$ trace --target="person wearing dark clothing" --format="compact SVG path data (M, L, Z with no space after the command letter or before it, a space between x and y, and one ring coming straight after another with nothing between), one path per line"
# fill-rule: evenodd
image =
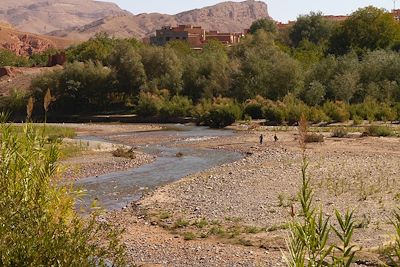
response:
M274 136L274 141L277 142L278 140L278 138L276 134Z
M260 145L264 144L263 143L263 134L261 134L259 138L260 142Z

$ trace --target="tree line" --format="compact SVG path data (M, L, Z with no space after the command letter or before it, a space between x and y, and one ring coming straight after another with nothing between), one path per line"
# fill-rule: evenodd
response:
M201 51L192 50L187 43L180 41L169 42L165 47L148 46L134 39L114 39L102 33L83 43L66 49L68 62L63 69L42 74L32 81L31 92L39 102L50 87L55 98L50 111L54 114L75 114L120 111L136 112L142 116L194 116L202 122L211 121L207 117L212 109L223 109L226 116L241 118L246 116L265 118L270 121L281 122L297 120L299 110L318 120L374 119L397 120L400 115L400 53L400 25L391 14L383 10L371 6L357 10L344 22L331 22L318 12L300 16L294 24L279 30L276 23L267 19L256 20L251 27L250 32L241 43L231 47L227 47L215 41L206 44Z

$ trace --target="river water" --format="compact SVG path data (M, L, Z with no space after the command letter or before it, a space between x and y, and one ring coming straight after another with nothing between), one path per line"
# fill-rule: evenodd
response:
M117 137L119 138L124 137L135 138L135 148L143 152L157 156L156 160L151 163L137 168L124 171L111 173L96 177L90 177L77 181L75 186L85 191L85 195L78 204L81 208L86 209L96 200L96 204L107 210L114 210L123 208L128 204L139 199L145 191L176 181L188 175L203 171L219 165L236 161L244 157L242 154L236 152L221 150L205 149L186 147L175 147L174 145L191 142L199 140L206 140L222 136L234 135L234 131L224 130L214 130L203 127L179 125L174 125L173 127L169 126L164 130L160 131L146 132L127 132L103 137L85 136L78 137L83 140L96 140L105 141L109 138ZM140 138L149 135L156 137L170 137L175 140L153 145L140 145ZM175 156L178 152L183 153L182 157Z

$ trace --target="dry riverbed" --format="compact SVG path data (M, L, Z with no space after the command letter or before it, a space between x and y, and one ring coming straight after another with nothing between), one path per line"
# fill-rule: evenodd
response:
M282 131L259 130L241 131L234 135L204 140L195 140L177 144L181 146L187 146L240 151L246 155L244 159L189 176L177 182L159 188L145 196L138 202L120 212L114 212L108 215L110 220L126 229L123 239L127 246L131 262L143 266L283 266L282 252L285 248L285 239L287 235L287 225L299 211L297 196L300 182L301 152L298 147L297 132L293 129ZM325 143L308 144L307 154L310 164L308 170L315 192L315 207L323 209L325 215L332 216L335 209L342 211L354 208L357 228L354 234L354 243L363 248L359 255L360 265L367 264L377 265L379 261L377 252L378 248L393 241L394 229L389 223L391 213L400 203L400 138L359 137L356 133L350 138L332 138L329 133L325 133ZM134 144L140 140L118 136L118 130L103 127L98 134L110 133L111 139L129 145ZM150 136L141 136L141 143L154 143L167 140L155 139ZM263 145L258 145L258 138L261 132L265 136ZM98 163L107 171L112 167L105 165L109 158L105 157L104 163ZM277 143L272 140L275 132L279 139ZM90 154L84 161L90 163ZM124 126L122 133L130 127Z
M155 228L161 226L169 231L171 236L179 235L183 239L196 239L186 244L210 245L221 244L257 253L257 258L244 257L245 263L227 263L235 253L227 251L218 263L210 261L200 262L193 256L190 266L276 266L283 264L281 251L285 250L285 243L287 223L292 219L292 206L295 214L299 213L299 206L296 200L300 183L301 153L298 148L296 131L278 132L279 142L272 142L274 133L265 132L267 143L261 146L257 145L259 132L243 132L233 136L189 144L195 146L222 149L230 149L246 152L248 156L242 160L187 177L175 183L161 187L138 202L134 215L143 214L147 223ZM341 211L354 208L357 227L352 241L363 249L359 256L363 262L378 264L377 248L393 241L394 229L389 223L390 214L400 203L400 169L400 139L396 138L357 137L351 138L331 138L328 133L325 143L308 145L307 152L310 164L308 169L315 191L315 206L322 208L327 216L333 216L335 208ZM138 262L161 263L158 257L149 252L148 257L139 258L140 245L135 245L136 249L131 250L131 256ZM170 259L164 266L186 266L179 261ZM171 258L167 248L162 257ZM184 246L180 249L182 257L187 253ZM210 250L209 257L215 257L214 253ZM128 239L138 241L128 234Z

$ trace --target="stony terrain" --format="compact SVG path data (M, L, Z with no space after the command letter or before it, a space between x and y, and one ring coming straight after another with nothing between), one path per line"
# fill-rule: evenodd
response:
M300 180L301 152L297 147L296 132L279 132L279 142L268 141L264 146L256 146L259 132L254 133L243 133L231 138L231 145L226 138L195 145L210 147L226 148L247 151L249 156L238 162L221 166L186 178L178 182L160 188L140 201L137 208L147 219L148 224L160 225L176 234L185 237L188 233L200 243L204 242L243 245L252 247L256 250L260 248L274 257L269 257L258 265L254 263L245 266L277 266L277 262L283 262L278 251L285 250L285 243L287 223L292 219L292 212L298 214L299 207L296 200L296 196ZM341 211L355 209L357 228L354 235L354 243L364 248L360 257L367 258L369 262L378 262L377 256L370 252L392 240L394 229L389 223L389 217L398 204L400 185L398 181L400 174L400 141L396 138L353 138L337 139L328 137L324 144L314 144L308 146L309 173L313 178L313 186L315 190L315 206L323 208L324 214L332 216L335 208ZM266 140L272 140L273 133L266 133ZM149 251L148 261L152 262L152 255ZM228 266L221 259L220 266ZM207 266L218 266L210 261ZM131 254L138 256L137 251ZM182 247L181 254L185 253Z
M286 247L288 221L299 218L299 205L296 197L301 179L300 172L302 158L296 128L242 130L231 136L177 143L144 135L127 138L124 133L134 131L157 129L157 125L118 125L94 124L90 125L69 125L79 129L80 134L93 134L129 144L137 142L153 144L166 141L170 144L185 146L241 151L246 156L241 160L186 177L179 181L159 188L147 194L139 201L121 211L108 214L107 219L126 230L122 237L127 247L130 261L140 266L285 266L282 254ZM335 209L342 211L355 209L356 226L353 243L362 249L357 257L359 266L379 266L378 248L393 241L394 229L389 223L391 213L399 204L400 178L400 142L398 138L360 137L360 133L354 133L346 138L331 138L329 132L325 132L325 142L307 145L308 170L315 191L314 204L316 208L322 208L325 216L332 216ZM261 132L265 135L265 143L259 146L258 139ZM275 132L279 139L277 143L272 140ZM91 162L88 156L84 161ZM128 163L121 161L117 164Z
M134 159L113 156L111 152L95 152L89 153L75 157L62 161L62 166L64 166L64 170L63 175L66 179L73 180L77 180L83 178L103 175L108 173L122 171L134 168L142 165L147 164L154 160L153 156L149 155L136 151Z

